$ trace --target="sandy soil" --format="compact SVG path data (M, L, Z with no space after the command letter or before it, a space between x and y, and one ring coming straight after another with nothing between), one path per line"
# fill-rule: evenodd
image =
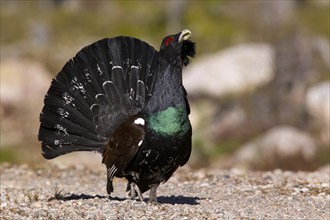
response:
M106 193L106 177L105 168L101 165L92 167L83 165L77 166L61 166L52 164L37 168L32 168L26 165L1 164L1 194L0 219L235 219L239 218L262 219L330 219L330 170L329 166L315 172L293 172L277 170L270 172L256 172L237 170L220 170L210 169L192 170L186 167L179 169L169 181L158 188L158 204L150 204L136 200L128 199L125 191L127 182L123 179L115 179L114 185L115 191L110 199ZM145 201L147 201L148 193L144 193Z

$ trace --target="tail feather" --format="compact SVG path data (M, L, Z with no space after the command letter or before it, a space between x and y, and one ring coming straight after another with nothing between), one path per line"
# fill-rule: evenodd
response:
M68 136L64 133L60 132L57 130L53 130L43 127L40 127L39 136L43 140L42 145L42 155L47 159L52 159L58 156L75 151L92 151L96 149L101 143L89 139L81 136L76 135L72 135Z
M126 94L127 92L127 90L124 75L123 68L120 66L115 66L112 68L111 79L112 77L113 86L114 84L117 88L119 93L122 94Z
M138 115L146 105L152 93L153 86L157 71L158 65L157 61L158 52L148 44L138 39L127 37L115 37L117 38L105 39L96 42L82 49L74 58L67 62L63 68L52 82L44 101L45 105L40 116L40 120L41 124L38 137L42 144L43 156L48 159L54 158L63 154L75 151L90 151L94 150L102 152L107 140L113 133L119 125L126 121L129 117Z
M139 72L137 68L136 67L132 67L128 74L128 83L130 90L127 92L129 92L129 96L131 100L135 100L136 98L137 87L139 76Z
M77 111L77 109L70 105L65 105L63 100L56 97L51 97L54 96L50 93L43 111L43 113L49 112L53 112L58 120L61 121L66 121L68 120L79 124L84 127L89 129L92 133L94 126L94 125L92 121L91 122L92 117L87 117L81 112L83 111Z
M120 94L117 88L114 83L115 82L109 81L105 81L107 82L104 82L103 86L105 94L106 95L101 94L113 105L120 103ZM109 103L105 103L102 105L106 105ZM100 104L102 104L101 102Z
M75 122L71 120L67 120L63 118L60 118L63 116L60 116L55 112L44 109L44 114L48 116L47 117L43 118L43 126L50 129L56 129L59 131L63 132L68 136L72 134L81 135L79 134L84 134L84 137L89 138L89 139L98 141L98 138L96 138L95 129L92 132L90 129L83 126L78 122Z
M77 64L79 65L80 69L81 70L90 73L90 75L86 75L85 73L85 77L89 80L90 83L95 83L98 88L98 92L102 92L100 85L102 85L102 82L105 81L110 80L110 75L109 75L111 68L111 61L109 61L109 55L108 57L102 49L101 50L101 45L104 45L104 43L98 42L96 42L95 45L91 45L86 48L87 49L88 47L88 50L84 50L80 51L74 59ZM88 78L89 76L93 78L89 79Z
M70 84L66 85L65 83L66 82L56 78L53 82L50 90L47 94L44 102L46 107L47 106L51 106L54 108L59 107L68 108L72 108L72 111L76 111L80 112L76 114L82 114L87 118L90 120L94 117L93 116L89 110L88 112L89 104L85 101L87 100L76 91L72 89L67 89L68 87L70 88L71 86Z
M136 93L136 97L135 99L138 104L140 104L141 108L143 107L141 106L145 106L146 100L146 88L144 82L140 80L138 80Z
M116 39L112 41L108 41L108 48L112 48L109 52L109 59L112 63L111 62L112 66L121 66L123 62L126 57L122 56L121 57L121 53L125 53L121 50L125 50L124 43L125 43L124 41L120 42L119 43L120 38L114 38ZM120 45L123 45L122 49L120 46Z
M145 76L142 78L141 78L144 83L145 81L145 86L147 94L146 94L148 99L150 98L152 94L152 90L154 86L156 73L158 72L158 66L156 65L157 61L157 58L156 60L154 56L152 59L151 65L148 65L147 63L147 68ZM152 68L155 66L156 66L156 68Z

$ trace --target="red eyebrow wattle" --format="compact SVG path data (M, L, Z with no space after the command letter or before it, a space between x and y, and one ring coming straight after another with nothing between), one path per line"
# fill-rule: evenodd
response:
M165 44L167 47L169 43L175 40L174 39L173 37L168 37L167 39L166 37Z

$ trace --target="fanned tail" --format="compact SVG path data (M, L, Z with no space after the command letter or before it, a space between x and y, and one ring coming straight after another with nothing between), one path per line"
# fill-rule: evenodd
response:
M102 152L105 145L117 127L131 117L138 115L150 99L158 66L157 60L158 53L153 47L142 41L134 38L126 37L115 37L117 38L105 39L96 42L82 49L74 58L67 62L63 68L52 82L44 101L44 106L40 116L41 123L38 137L42 144L42 153L45 158L50 159L74 151L97 151Z

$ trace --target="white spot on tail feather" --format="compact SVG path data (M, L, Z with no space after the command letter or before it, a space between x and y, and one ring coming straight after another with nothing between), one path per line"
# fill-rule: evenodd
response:
M75 106L72 102L74 99L74 98L70 96L67 92L64 92L62 96L62 97L65 101L65 104L71 104L72 103L72 106Z
M84 69L85 76L88 82L92 82L91 78L91 74L90 74L88 69L86 69L88 68Z
M101 93L98 94L94 97L97 98L102 95L105 95Z
M120 66L114 66L113 65L112 70L117 68L124 69Z
M82 83L78 82L78 78L77 77L73 77L72 81L71 79L71 84L72 84L74 89L78 91L84 95L84 98L86 98L85 93L86 95L86 91L85 88L84 88Z
M134 95L135 97L135 92L133 88L130 88L129 96L130 100L133 100Z
M145 124L145 120L142 118L138 118L134 120L134 124L140 125L144 126Z
M141 146L143 142L143 140L140 140L138 144L138 146Z
M68 117L69 116L69 112L61 108L58 108L58 113L62 118L63 119Z
M111 81L106 81L102 84L103 88L106 84L111 83L113 82Z
M101 74L102 76L103 72L100 67L99 64L95 64L97 65L97 70L100 76Z
M61 125L60 124L56 124L55 127L57 129L59 130L57 131L61 131L65 133L65 137L66 135L69 136L69 135L66 128L65 128Z
M135 68L133 69L141 69L139 68L141 67L137 66L132 65L131 68L131 69Z

